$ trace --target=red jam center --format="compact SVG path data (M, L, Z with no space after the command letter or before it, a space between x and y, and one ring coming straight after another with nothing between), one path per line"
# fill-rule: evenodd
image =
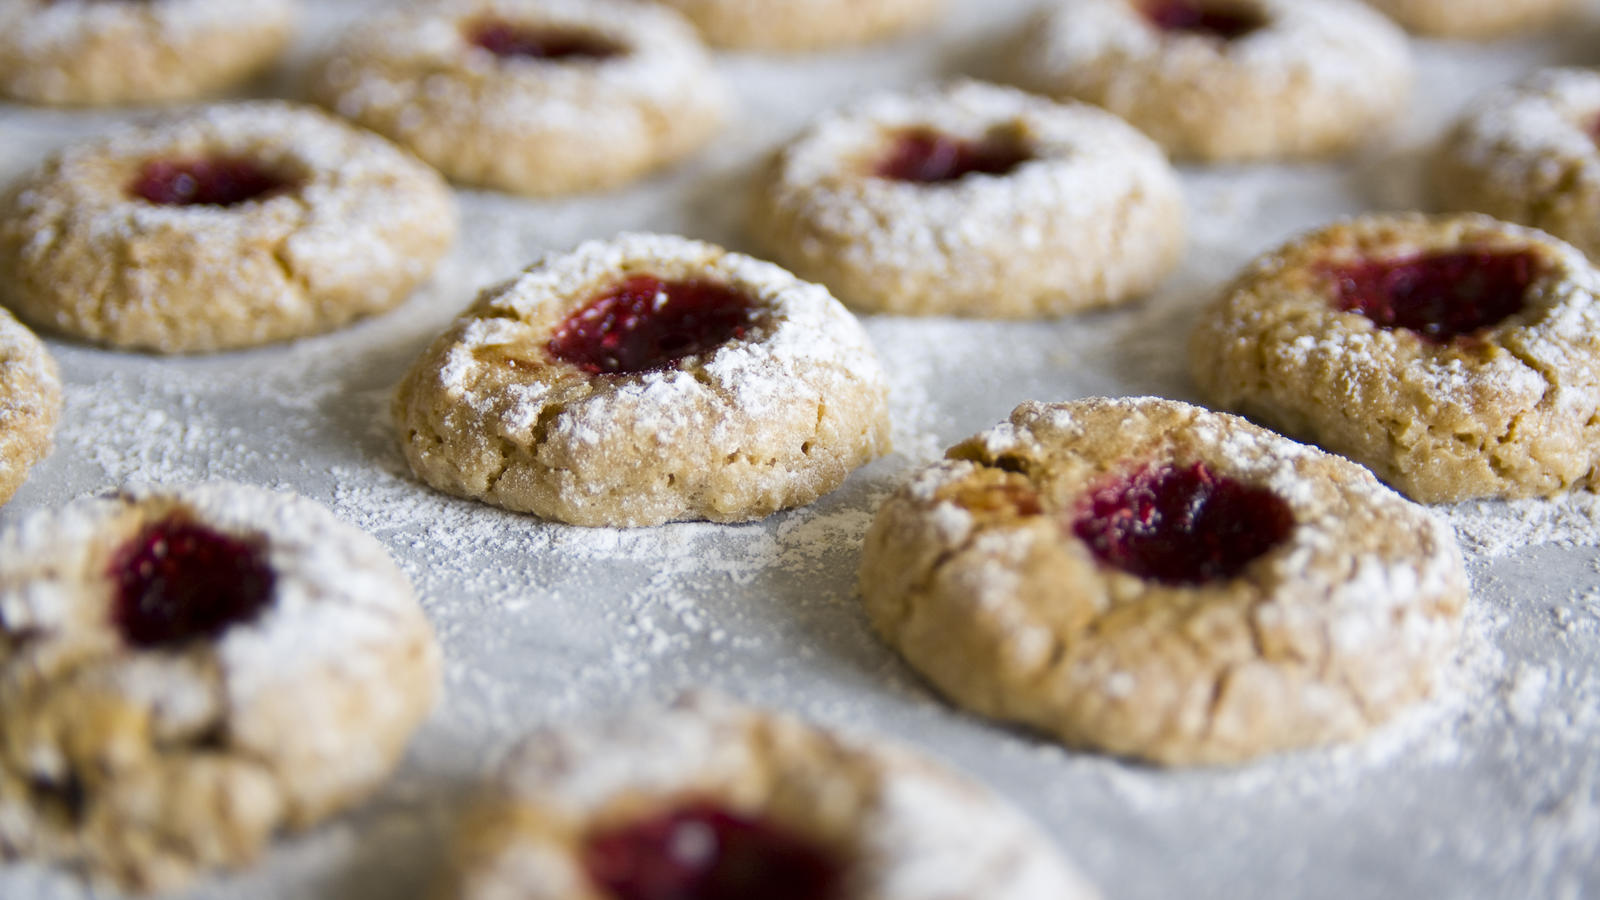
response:
M1032 157L1019 141L996 136L973 141L952 137L927 129L911 129L894 136L889 152L879 162L874 171L879 177L902 181L929 184L952 182L971 174L1005 175Z
M843 896L843 867L820 847L778 826L708 804L697 804L629 825L591 835L583 845L583 865L590 879L614 900L838 900Z
M635 275L566 318L548 345L549 353L592 374L628 374L664 369L684 358L713 350L734 339L743 337L755 317L750 298L728 286L707 281L665 281L649 275Z
M496 20L485 20L469 28L466 36L469 42L499 57L521 58L558 61L565 60L602 60L621 54L622 48L597 36L576 30L556 28L524 26Z
M117 552L108 571L116 586L112 618L126 640L136 647L155 648L177 645L196 638L214 638L232 626L254 620L271 602L276 577L260 548L177 516L151 524Z
M1382 328L1406 328L1437 344L1490 327L1523 310L1529 287L1539 275L1539 260L1530 252L1463 251L1385 260L1373 260L1336 267L1331 272L1337 280L1337 305L1341 310L1363 314Z
M1203 0L1149 0L1142 7L1146 19L1162 31L1196 33L1227 40L1239 39L1265 26L1265 21L1257 12L1241 8L1225 6Z
M145 163L128 190L134 196L155 204L173 206L207 205L230 206L275 195L293 187L292 181L248 159L232 158L204 158L187 160L153 160Z
M1229 579L1286 539L1294 525L1293 512L1274 492L1215 474L1201 462L1184 467L1150 466L1130 477L1120 478L1094 491L1072 528L1103 563L1140 577L1172 585L1194 585Z

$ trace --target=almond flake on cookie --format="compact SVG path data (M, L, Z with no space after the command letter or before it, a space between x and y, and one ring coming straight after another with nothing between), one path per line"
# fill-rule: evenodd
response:
M584 725L542 729L520 743L459 829L453 868L443 896L463 900L514 897L544 900L1086 900L1099 896L1062 859L1037 827L982 787L904 748L826 732L789 716L756 710L713 697L691 696L665 709L640 709Z
M1235 763L1268 753L1355 739L1429 695L1454 653L1468 587L1462 557L1447 523L1380 484L1371 474L1344 459L1289 440L1235 417L1168 400L1137 398L1020 405L1007 421L950 449L946 460L923 469L881 507L866 537L861 564L861 593L875 629L954 703L979 714L1040 729L1068 745L1170 765Z
M1018 36L1013 76L1021 86L1052 96L1076 98L1103 106L1148 134L1176 158L1212 162L1312 157L1351 149L1385 127L1402 112L1413 80L1411 54L1403 32L1357 0L1055 0Z
M821 286L806 284L773 264L673 235L626 234L548 256L514 279L484 291L463 316L422 354L400 385L393 412L406 459L421 480L445 492L578 525L639 526L683 519L741 522L810 502L839 485L852 470L888 451L886 391L881 371L861 325Z
M251 346L333 330L356 318L391 309L427 278L455 237L455 200L437 174L388 142L309 107L266 101L204 107L68 147L46 160L0 202L0 299L26 321L42 329L116 347L171 353L205 352Z
M706 144L722 125L729 95L691 26L670 8L630 0L449 0L380 13L346 35L321 63L313 77L312 94L324 106L407 147L454 181L527 195L554 195L612 188L682 160Z
M7 738L0 746L0 859L32 859L73 865L97 881L136 891L175 890L204 869L242 866L256 857L277 829L306 827L364 799L389 775L438 692L440 651L408 581L379 543L307 499L219 481L191 487L130 489L32 513L0 535L0 718Z
M910 314L1018 318L1050 316L1121 302L1150 291L1178 263L1185 237L1185 210L1177 178L1157 147L1118 118L1084 104L1064 104L978 81L875 95L823 118L774 157L763 183L750 226L770 254L802 276L821 282L847 303L862 310Z

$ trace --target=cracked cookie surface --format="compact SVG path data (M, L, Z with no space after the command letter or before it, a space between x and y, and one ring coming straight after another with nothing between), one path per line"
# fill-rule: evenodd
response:
M549 256L509 282L490 288L418 359L398 389L393 413L403 450L417 477L441 491L573 524L635 526L684 519L744 521L810 502L839 485L852 470L888 451L887 388L862 326L823 288L803 282L776 266L700 242L672 236L628 234ZM618 371L597 371L598 363L560 354L581 323L607 321L595 312L624 291L636 276L665 284L649 311L617 316L649 325L652 312L671 312L668 287L695 284L745 298L744 313L723 339L693 352ZM597 330L595 347L635 338L619 324L616 332Z
M1178 180L1157 146L1116 117L1081 103L1059 103L996 85L967 81L941 87L878 94L824 117L773 158L756 201L750 226L771 255L802 276L822 283L853 308L902 314L1022 318L1058 315L1122 302L1150 291L1178 263L1185 241L1185 209Z
M797 900L1091 900L1098 895L1064 861L1036 827L988 791L947 769L897 746L834 734L785 715L755 710L714 697L692 696L664 709L641 709L584 725L540 730L515 749L486 795L461 823L448 897L473 900L515 896L535 900L773 897Z
M1537 231L1478 216L1375 215L1341 222L1302 237L1252 263L1200 319L1191 342L1192 375L1208 400L1359 461L1406 495L1423 502L1450 502L1481 497L1541 496L1596 485L1600 423L1600 277L1576 249ZM1388 281L1388 291L1420 303L1437 303L1440 315L1462 315L1476 303L1490 306L1494 289L1509 293L1508 304L1476 327L1448 336L1380 323L1358 311L1341 308L1340 297L1352 290L1371 290L1372 266L1400 269L1450 264L1461 271L1408 287L1404 276ZM1519 258L1525 267L1520 283L1493 288L1494 271Z
M292 37L297 11L296 0L149 0L142 2L0 0L0 94L30 103L90 106L174 101L206 96L244 81L266 69L281 53Z
M1577 246L1593 259L1600 257L1600 115L1600 73L1587 69L1567 68L1541 71L1512 85L1500 87L1477 99L1439 145L1431 172L1436 194L1446 209L1479 212L1546 231Z
M42 343L6 311L0 308L0 505L10 500L25 478L28 470L48 454L61 409L62 391L58 368Z
M1359 466L1226 415L1171 401L1142 398L1022 405L1002 424L952 448L946 460L924 469L883 505L868 532L861 565L862 596L876 630L954 702L977 713L1042 729L1066 744L1167 764L1229 763L1276 751L1356 738L1426 695L1454 652L1467 585L1462 558L1447 524L1383 486ZM1257 505L1288 512L1242 562L1205 543L1220 524L1161 522L1162 489L1142 472L1207 472L1206 479ZM1093 535L1119 529L1124 543L1155 536L1204 561L1229 563L1176 578L1108 551ZM1182 495L1167 516L1203 518L1222 493L1203 501ZM1238 520L1260 528L1261 517Z
M439 675L438 647L407 580L379 543L309 500L228 482L173 489L138 489L82 500L23 518L0 539L0 858L34 858L81 867L92 879L137 891L171 890L203 868L239 866L254 858L276 829L307 826L367 796L392 771L410 736L432 706Z
M1412 59L1404 33L1358 0L1201 0L1056 0L1018 35L1011 74L1022 87L1051 96L1072 97L1105 107L1150 136L1176 158L1212 162L1313 157L1348 150L1388 125L1402 112L1412 81ZM1205 26L1207 9L1242 20L1231 27ZM1160 15L1169 8L1192 11L1190 15Z
M381 13L343 38L312 75L311 95L326 107L405 146L454 181L521 194L543 196L613 188L684 159L710 141L722 124L730 97L707 52L688 23L669 8L627 0L452 0Z
M438 175L382 138L357 130L313 108L272 101L212 106L67 148L21 179L0 204L0 300L35 327L116 347L177 353L233 349L323 332L397 304L428 276L455 236L454 200Z

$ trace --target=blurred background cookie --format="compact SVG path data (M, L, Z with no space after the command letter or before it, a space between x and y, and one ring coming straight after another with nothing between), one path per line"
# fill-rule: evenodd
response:
M594 722L542 729L521 742L458 829L454 868L443 896L463 900L515 897L530 900L726 900L762 898L769 900L1094 900L1097 896L1031 823L979 785L899 746L834 734L790 717L704 696L692 696L664 709L643 708Z
M1348 150L1387 126L1405 108L1412 80L1412 60L1403 32L1357 0L1055 0L1018 37L1012 73L1021 86L1052 96L1073 97L1103 106L1145 132L1178 159L1219 162L1313 157Z
M1546 70L1478 98L1440 143L1430 170L1436 195L1446 209L1481 212L1508 221L1539 228L1575 245L1594 259L1600 256L1600 97L1600 71L1572 68Z
M404 145L456 182L530 195L553 195L612 188L681 160L706 144L723 124L728 94L693 29L676 13L654 4L621 0L448 0L380 12L345 36L312 76L311 94L325 106Z
M683 12L694 23L707 42L719 47L751 50L810 51L865 42L898 34L932 22L943 10L946 0L659 0Z
M0 534L0 751L0 859L52 860L86 870L94 881L137 891L174 890L206 868L240 866L256 858L275 830L306 827L361 800L386 778L432 705L439 683L439 650L407 579L380 544L309 500L231 482L124 491L37 511Z
M196 98L226 90L265 70L279 57L291 38L297 14L296 0L143 0L139 2L103 2L99 0L0 0L0 95L31 103L86 106L177 101Z
M876 94L822 118L775 156L759 185L750 228L772 256L804 277L826 284L846 303L863 310L907 314L1015 318L1052 316L1122 302L1151 290L1177 265L1186 239L1184 203L1176 176L1157 147L1116 117L1086 105L1058 103L1009 88L969 81L946 86Z
M245 347L323 332L397 305L429 275L456 235L455 201L436 173L376 135L360 131L311 107L266 101L207 107L67 147L30 172L0 200L0 301L38 328L115 347L179 354Z

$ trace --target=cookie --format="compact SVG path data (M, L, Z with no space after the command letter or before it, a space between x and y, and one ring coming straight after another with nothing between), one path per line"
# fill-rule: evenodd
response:
M61 409L62 389L57 366L41 342L4 310L0 308L0 506L10 500L24 480L28 470L48 454Z
M1404 109L1413 73L1410 52L1403 32L1357 0L1124 0L1057 0L1021 33L1013 58L1017 83L1039 93L1094 102L1123 117L1181 159L1214 162L1313 157L1348 150L1384 128Z
M722 126L728 95L692 28L678 14L654 4L616 0L447 0L379 14L345 37L313 76L312 93L327 107L406 146L455 181L526 195L556 195L615 187L682 160L707 143Z
M1366 0L1372 5L1409 30L1422 35L1452 38L1484 39L1551 25L1574 9L1574 0Z
M1392 492L1358 466L1230 416L1167 400L1144 398L1021 405L1005 423L953 447L945 460L920 471L880 509L868 532L861 564L861 593L875 629L953 702L977 713L1038 728L1066 744L1171 765L1239 762L1265 753L1353 739L1429 694L1438 674L1452 659L1467 587L1462 560L1449 524Z
M205 352L250 346L323 332L395 306L428 276L455 236L454 200L438 175L381 138L353 128L314 109L272 101L208 107L67 148L45 161L0 201L0 301L37 328L116 347L171 353Z
M708 43L725 48L776 51L809 51L867 42L898 34L930 23L944 10L944 0L660 0L687 15Z
M1186 234L1181 186L1158 148L1116 117L1083 104L1062 104L999 86L965 82L904 93L882 93L822 119L775 157L759 191L750 226L769 254L804 277L825 284L848 304L864 310L911 314L1020 318L1056 315L1120 302L1151 290L1178 263Z
M132 490L85 499L23 518L0 536L0 856L49 860L81 868L95 880L135 891L173 890L205 868L238 866L251 860L279 827L305 827L364 798L388 775L435 697L440 663L434 638L407 580L380 544L307 499L219 481L199 486Z
M1587 69L1554 69L1540 72L1514 85L1497 89L1477 100L1442 141L1431 168L1436 194L1445 209L1479 211L1507 221L1539 228L1576 245L1593 259L1600 258L1600 123L1600 73Z
M825 289L801 281L774 265L703 243L672 236L629 234L548 256L514 279L484 291L470 308L421 355L400 385L393 411L404 454L417 476L440 491L579 525L641 526L683 519L741 522L809 502L838 486L853 469L888 451L888 424L884 378L862 328Z
M462 822L447 897L468 900L515 897L531 900L728 900L733 897L772 900L1090 900L1098 895L1061 859L1037 828L983 788L905 749L827 732L789 717L693 696L663 710L641 709L584 726L538 731L515 749L484 797Z
M29 103L90 106L186 100L213 94L237 85L269 68L291 39L298 9L295 0L152 0L132 3L83 0L0 0L0 95Z
M1432 503L1491 497L1546 496L1600 482L1596 467L1600 444L1600 278L1579 251L1539 232L1473 214L1438 218L1403 214L1362 216L1307 234L1250 265L1200 319L1191 342L1192 375L1208 400L1349 457L1415 500Z

